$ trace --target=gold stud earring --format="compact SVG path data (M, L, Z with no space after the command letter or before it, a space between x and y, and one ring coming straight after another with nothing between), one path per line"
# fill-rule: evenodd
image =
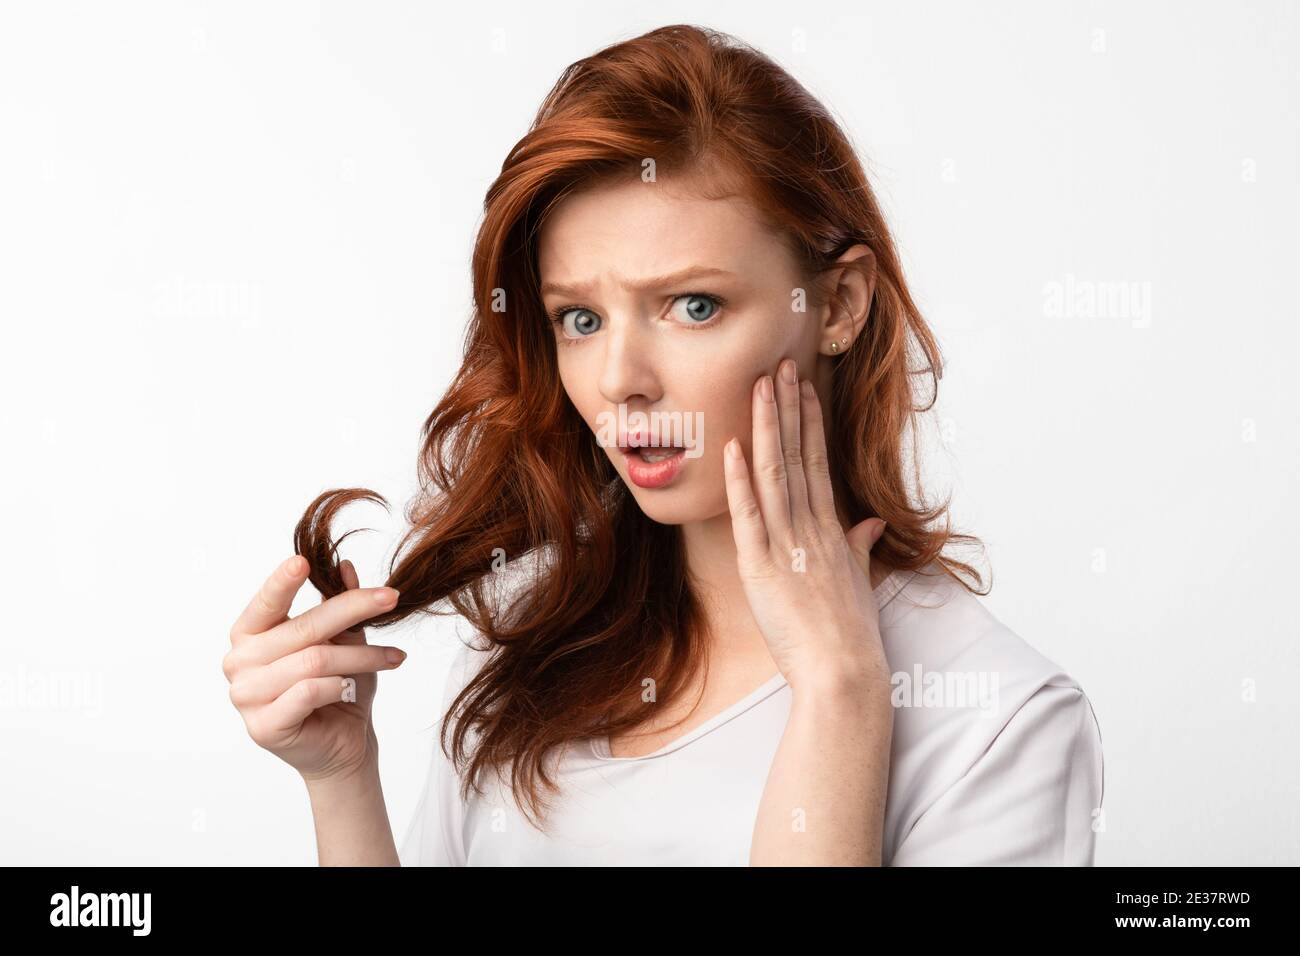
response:
M837 353L839 349L839 342L832 342L830 345L830 349L832 353Z

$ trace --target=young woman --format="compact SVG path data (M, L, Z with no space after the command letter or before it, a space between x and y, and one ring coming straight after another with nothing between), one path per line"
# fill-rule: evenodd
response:
M362 489L327 492L310 505L296 532L297 555L269 578L235 625L224 669L252 737L300 771L311 795L322 864L1091 864L1103 789L1098 725L1080 685L985 610L980 572L945 552L974 538L951 531L946 504L929 507L908 480L906 432L931 405L941 368L937 344L909 295L887 226L848 139L823 106L767 57L725 35L679 24L615 45L568 67L489 189L472 262L475 304L461 370L425 425L421 493L385 588L363 588L329 536L332 518L346 502L379 496ZM477 638L461 647L434 717L445 714L419 807L397 847L382 799L370 713L378 670L397 666L401 651L367 644L361 626L387 627L418 611L463 614ZM322 592L322 605L289 620L289 605L305 578Z

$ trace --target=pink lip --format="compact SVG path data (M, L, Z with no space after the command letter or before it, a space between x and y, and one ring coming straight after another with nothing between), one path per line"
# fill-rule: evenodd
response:
M633 483L640 487L650 489L662 487L671 482L679 472L685 460L685 449L680 450L670 458L654 463L644 461L630 448L625 447L620 449L624 454L628 469L629 477Z

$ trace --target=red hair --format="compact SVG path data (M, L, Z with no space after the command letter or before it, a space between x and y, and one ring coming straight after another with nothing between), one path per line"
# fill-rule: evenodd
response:
M952 543L979 541L951 530L947 501L928 508L922 502L919 459L913 447L914 493L905 466L906 428L934 404L942 364L937 343L908 292L891 235L849 139L824 107L769 57L723 33L677 24L608 47L567 67L489 189L472 259L474 304L460 370L423 426L419 493L406 510L410 528L399 543L386 584L402 592L396 608L367 622L383 628L416 613L461 614L494 652L454 701L441 727L444 751L452 715L458 713L450 754L461 771L464 797L487 768L509 768L516 800L529 818L544 816L544 790L557 791L542 759L555 745L627 731L641 723L641 680L653 675L662 701L672 700L707 661L706 625L688 576L678 529L647 519L567 397L558 374L554 341L539 294L535 239L549 209L571 189L614 176L641 176L643 158L654 158L658 179L702 171L721 186L742 190L789 243L810 281L810 306L836 298L817 281L851 245L866 244L874 253L875 292L864 327L834 367L828 441L839 497L853 523L878 515L888 523L872 557L895 570L920 570L933 561L976 594L983 581L975 569L942 553ZM366 488L326 491L309 506L295 532L295 547L311 564L310 579L326 598L344 589L329 528L340 507L361 497L387 504ZM510 593L494 585L494 558L530 556L540 559L535 572Z

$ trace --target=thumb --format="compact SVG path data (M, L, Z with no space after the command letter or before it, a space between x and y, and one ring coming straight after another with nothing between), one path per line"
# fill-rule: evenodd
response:
M869 518L850 529L846 536L850 548L862 572L869 575L871 549L883 533L887 524L881 518Z
M364 627L360 625L343 631L333 637L330 643L343 644L367 644ZM359 587L359 579L356 569L350 559L344 559L339 564L340 572L345 591Z

